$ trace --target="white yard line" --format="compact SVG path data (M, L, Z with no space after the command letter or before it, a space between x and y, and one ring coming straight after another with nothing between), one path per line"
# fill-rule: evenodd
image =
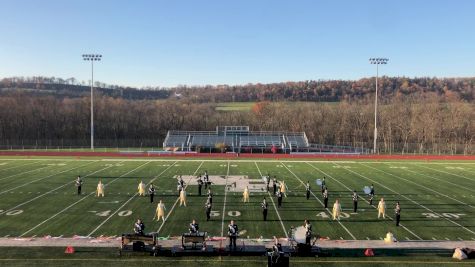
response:
M276 206L272 196L268 190L268 194L272 202L274 208L278 217L284 233L287 239L288 238L289 238L287 231L284 225L278 210ZM254 162L261 177L263 176L261 171L257 163L258 162ZM270 177L267 178L270 179Z
M50 167L53 167L51 166L45 166L31 170L19 173L18 173L8 176L0 178L0 181L3 180L13 177L24 174L36 171Z
M93 234L99 229L108 221L118 212L126 205L138 195L138 192L137 192L125 202L110 215L101 223L93 230L86 236L89 237ZM147 185L151 184L163 174L176 164L176 160L174 163L169 166L164 170L147 183Z
M438 178L422 173L417 172L409 169L402 169L404 170L418 175L426 177L447 183L460 188L466 190L473 192L475 192L475 190L468 188L465 186L460 185L455 183L450 182L450 181Z
M180 198L178 197L174 203L172 207L168 213L164 220L156 232L158 234L161 230L164 225L167 221L169 217L172 213L174 209L178 203ZM204 161L201 162L201 163L195 171L187 182L185 186L185 190L188 187L189 183L193 176L195 176L197 172L198 172L202 165L203 165ZM171 192L173 192L170 190L166 190Z
M71 171L75 169L89 165L95 162L90 162L90 163L82 165L66 170L56 173L40 178L34 180L29 182L4 191L0 192L0 196L1 195L5 193L9 192L15 189L20 188L35 182L43 180L50 177L55 176L59 174Z
M292 171L282 162L280 163L293 175L300 181L300 183L304 185L305 187L305 183ZM340 220L337 220L337 221L344 230L355 240L356 240L356 237L342 224ZM312 192L311 193L316 200L323 206L324 206L323 202ZM332 212L327 208L325 210L327 211L331 218L332 215Z
M92 192L87 195L83 197L77 201L73 203L57 213L45 220L35 226L22 234L20 237L24 236L27 234L40 226L56 217L66 211L70 208L81 202L88 197L96 193L94 192ZM147 163L142 164L139 166L130 171L129 171L114 179L106 184L105 185L105 186L110 184L122 177L136 170L149 163L151 162L145 162Z
M4 214L12 210L14 210L24 205L36 200L37 199L49 194L50 193L60 189L73 183L75 183L75 180L72 181L67 183L63 185L51 190L36 197L28 200L28 201L21 203L16 206L2 212L0 212L0 215ZM106 167L88 174L82 178L85 178L96 173L112 167L113 166L109 166L107 167Z
M225 185L224 191L225 191L224 195L224 199L222 215L221 233L221 237L225 236L224 235L224 226L225 210L226 206L227 190L227 183L229 174L230 166L230 162L228 161L227 167L227 171Z
M475 232L464 226L456 222L451 220L429 208L419 203L404 195L403 195L396 191L388 187L383 184L376 181L350 169L346 168L345 169L345 170L353 173L370 181L381 186L394 193L402 197L419 206L427 210L444 219L468 231L471 233L475 234Z
M26 166L34 164L39 162L40 161L35 161L35 162L23 164L17 166L13 166L8 168L0 169L0 171L4 171L17 168Z
M382 170L363 164L360 164L367 167L394 177L410 183L423 188L426 190L428 190L436 194L447 198L457 202L464 205L468 206L472 208L475 208L475 207L470 205L470 204L464 202L456 199L445 194L439 192L430 188L420 184L404 178Z
M353 190L344 184L327 173L321 170L313 165L309 163L306 163L316 170L320 172L326 176L331 178L331 179L335 181L344 187L351 192L353 191ZM399 225L408 232L420 240L424 240L416 234L401 223ZM369 201L368 201L364 198L360 196L359 197L359 198L364 200L365 202L369 204ZM394 221L392 217L388 215L385 215L392 221ZM376 209L378 208L374 205L370 205L374 208Z
M419 164L417 164L417 165L422 167L428 169L442 173L448 174L454 176L462 178L469 180L473 182L475 182L475 179L472 179L468 177L466 177L462 175L452 173L436 169L428 167L423 166Z

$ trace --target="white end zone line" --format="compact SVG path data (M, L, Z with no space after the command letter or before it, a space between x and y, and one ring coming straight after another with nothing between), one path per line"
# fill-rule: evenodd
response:
M423 166L419 164L415 164L418 166L422 166L421 167L435 171L442 173L448 174L454 176L466 179L471 181L474 182L475 180L465 176L461 175L448 172L432 168Z
M64 212L70 208L81 202L88 197L94 194L95 194L95 192L91 192L77 201L73 203L57 213L45 220L40 223L22 234L22 235L19 236L22 237L47 222ZM139 166L130 171L129 171L114 179L106 184L104 185L108 185L112 183L122 177L144 166L151 162L147 162L143 164L142 164Z
M168 213L167 214L167 215L157 231L156 230L157 235L161 230L164 225L167 221L169 217L172 213L178 202L180 198L178 197L174 203L172 207ZM204 161L201 162L201 163L192 175L193 176L195 176L197 172L198 172L202 165L203 165ZM185 186L185 190L188 187L189 183L192 178L193 177L190 177Z
M225 192L224 195L224 199L222 215L221 232L221 237L225 236L224 235L224 224L225 210L226 206L227 190L227 184L229 173L230 167L230 163L228 160L227 165L227 171L225 183L225 189L224 187Z
M468 231L473 234L475 234L475 232L460 224L456 222L451 220L448 218L444 216L419 203L404 195L403 195L396 191L376 181L350 169L346 168L344 169L366 179L385 188L390 191L400 196L417 205L433 213L450 222Z
M28 200L28 201L21 203L14 207L9 209L2 212L0 212L0 215L2 215L8 212L31 202L48 194L55 191L60 189L75 182L76 181L72 181L53 189L34 198ZM112 167L113 166L110 166L100 169L88 174L85 176L83 177L85 178L96 173Z
M98 161L94 161L86 164L82 165L66 170L56 173L40 178L29 182L4 191L0 192L0 196L1 195L5 193L9 192L15 189L20 188L24 186L28 185L35 182L43 180L50 177L55 176L62 173L68 172L75 169L89 165Z
M379 171L392 176L413 184L417 186L421 187L434 193L452 200L464 205L468 206L472 208L475 208L474 206L472 206L469 204L444 194L432 189L425 186L412 181L385 171L363 164L360 165L362 165L375 170L378 171Z
M350 188L344 184L327 173L321 170L315 166L309 163L306 163L310 166L316 170L329 177L333 180L337 182L351 192L352 192L351 188ZM424 240L416 234L401 223L399 225L408 232L420 240ZM364 198L358 195L359 198L363 200L367 203L369 204L369 201L368 201ZM384 215L387 217L391 220L394 221L392 217L388 215ZM377 209L375 205L370 205L374 208Z
M287 239L288 238L289 238L288 234L282 220L278 210L276 206L272 196L268 190L268 194L272 202L274 208L278 217L284 233ZM254 162L256 166L258 171L259 171L261 177L262 177L262 173L257 163L258 162ZM270 180L270 177L269 178Z
M24 164L19 165L17 166L13 166L8 168L0 169L0 171L4 171L17 168L26 166L31 165L37 163L39 163L39 161L35 161L35 162Z
M305 185L305 183L292 171L282 162L280 163L293 175L299 180L301 184ZM342 224L340 220L337 220L337 221L344 230L355 240L356 240L356 237ZM324 206L323 202L311 191L311 193L316 200L323 206ZM330 216L330 218L332 214L328 208L324 209L327 211Z
M138 195L138 192L137 192L131 197L122 205L118 208L101 223L93 230L86 236L89 237L93 234L109 220L113 216L118 212L126 205ZM162 172L149 181L147 184L148 185L153 182L167 171L177 163L176 160L175 162L162 171ZM147 162L148 163L151 161Z

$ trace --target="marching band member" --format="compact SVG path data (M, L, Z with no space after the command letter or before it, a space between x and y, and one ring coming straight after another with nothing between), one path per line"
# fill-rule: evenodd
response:
M75 182L75 184L77 188L77 195L81 195L81 191L83 182L81 178L81 176L78 176Z
M155 188L153 184L154 183L151 183L148 190L148 193L150 197L150 203L153 203L155 192Z
M276 195L277 196L278 204L279 209L282 205L282 195L283 195L280 189L280 187Z
M262 203L261 204L262 211L263 215L263 220L266 221L267 219L268 207L268 203L267 203L265 198L264 198Z
M193 219L189 226L189 233L195 234L198 233L199 227L198 223L196 223L195 219Z
M157 221L161 220L159 219L162 218L163 220L164 223L165 221L165 211L166 209L164 203L163 204L161 199L157 205L156 212L154 218L157 217Z
M198 188L198 195L201 196L201 192L203 184L203 180L201 178L201 174L198 178L197 182Z
M396 204L395 210L396 220L396 226L399 226L400 221L400 217L401 209L399 201Z
M244 188L243 197L243 201L244 203L247 202L249 203L249 190L247 185L245 189Z
M304 222L304 226L306 230L306 235L305 233L306 239L306 245L310 245L310 241L312 236L312 226L307 219Z
M353 202L353 210L356 214L357 211L358 201L358 195L355 189L353 192L352 198Z
M326 186L323 192L324 204L325 209L327 209L328 203L328 190Z
M99 196L104 197L104 189L105 187L101 180L99 180L99 182L97 186L96 193L97 193L96 196L99 197Z
M305 187L306 187L306 199L309 200L311 190L310 188L310 184L308 180Z
M385 212L386 206L385 202L383 198L382 197L378 204L378 220L382 214L383 220L385 217Z
M205 204L205 211L207 219L208 222L210 219L210 215L212 207L211 202L210 204L209 199Z
M332 212L333 218L333 220L339 220L340 218L341 212L342 210L341 205L338 199L336 199L335 203L334 203Z
M144 231L145 227L142 221L140 220L142 219L138 219L136 223L134 225L134 233L137 235L144 235Z
M228 235L230 239L230 241L229 245L230 249L234 246L234 249L236 249L236 242L238 234L238 226L233 222L235 221L231 220L229 225L228 226Z

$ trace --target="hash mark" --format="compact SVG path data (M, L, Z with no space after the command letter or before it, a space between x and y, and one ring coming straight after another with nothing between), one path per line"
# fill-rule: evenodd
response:
M450 241L450 239L446 237L445 240Z
M370 238L368 237L365 238L368 240L370 240Z
M462 238L458 237L457 238L458 240L463 241L464 241Z
M409 241L412 240L407 237L404 238Z
M438 240L434 237L432 237L433 240Z

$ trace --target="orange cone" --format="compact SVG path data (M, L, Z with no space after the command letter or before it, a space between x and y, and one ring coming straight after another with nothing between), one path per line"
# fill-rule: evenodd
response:
M75 251L73 247L71 246L67 246L65 252L65 254L71 254L75 253Z
M364 253L365 256L370 257L374 256L374 252L373 251L371 248L369 248L365 250Z

